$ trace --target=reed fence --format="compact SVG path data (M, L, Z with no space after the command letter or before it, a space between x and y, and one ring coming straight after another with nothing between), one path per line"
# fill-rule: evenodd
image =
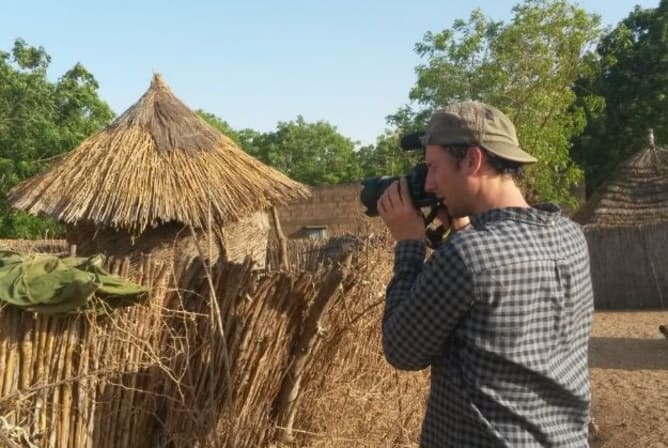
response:
M426 374L398 374L384 363L379 339L384 287L391 273L391 249L383 238L348 238L308 244L307 253L294 242L288 249L291 269L257 271L251 262L207 264L197 257L183 258L169 264L144 256L136 266L123 259L108 259L110 270L151 289L150 299L143 305L117 309L106 315L41 316L4 306L0 313L0 442L10 447L254 447L278 444L297 446L415 446L427 383Z

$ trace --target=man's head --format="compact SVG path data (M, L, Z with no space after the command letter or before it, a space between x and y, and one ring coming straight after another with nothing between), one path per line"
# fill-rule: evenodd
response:
M479 102L468 101L449 105L433 113L425 131L407 136L401 142L405 150L424 146L426 163L429 169L425 189L441 197L453 216L471 214L476 207L476 197L489 192L484 190L490 185L489 178L497 180L518 174L522 165L536 162L536 159L521 149L516 134L515 127L508 117L496 108Z

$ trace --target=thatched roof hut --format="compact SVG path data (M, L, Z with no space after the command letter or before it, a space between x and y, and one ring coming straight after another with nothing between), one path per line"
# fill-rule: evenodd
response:
M650 130L649 144L646 148L633 156L620 166L615 176L594 193L590 199L576 214L574 218L582 224L606 227L631 227L668 222L668 150L657 146L654 141L653 134Z
M622 164L615 175L592 195L591 199L575 214L574 219L582 224L589 244L592 275L596 304L597 308L665 308L668 304L668 271L663 268L668 262L668 150L657 146L650 130L649 145Z
M247 154L229 138L210 126L176 97L157 73L147 92L107 128L85 140L79 147L66 155L47 172L23 182L10 192L9 199L14 207L36 215L45 215L80 230L88 236L93 228L97 239L110 232L120 232L134 241L148 231L165 226L184 226L203 231L210 226L214 229L234 229L233 233L238 236L240 223L257 224L254 230L268 228L267 209L310 196L307 188ZM231 241L224 241L230 247Z

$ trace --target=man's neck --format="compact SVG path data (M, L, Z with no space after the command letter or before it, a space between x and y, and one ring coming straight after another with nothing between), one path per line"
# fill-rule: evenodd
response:
M530 207L515 182L511 178L498 176L484 179L479 190L476 206L475 215L492 209L513 207L526 208Z

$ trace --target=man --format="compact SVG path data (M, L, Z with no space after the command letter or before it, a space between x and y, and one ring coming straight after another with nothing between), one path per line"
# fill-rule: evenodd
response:
M523 165L537 160L520 148L513 123L499 110L479 102L462 102L434 112L421 139L428 171L424 190L435 193L448 210L441 220L452 228L449 236L425 263L425 230L423 220L412 204L405 179L390 185L378 201L378 211L396 240L394 275L387 288L383 327L383 346L386 360L400 370L420 370L431 366L431 389L421 435L421 447L588 447L587 427L590 401L587 356L593 304L587 245L581 230L552 204L528 206L515 179Z

